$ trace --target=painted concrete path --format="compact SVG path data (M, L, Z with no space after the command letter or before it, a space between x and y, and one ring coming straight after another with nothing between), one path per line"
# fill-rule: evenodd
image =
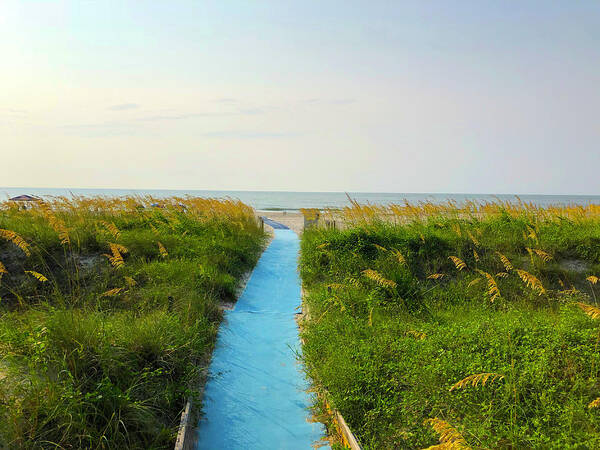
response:
M308 386L296 357L300 347L295 317L296 309L300 304L300 283L297 272L299 241L293 230L275 229L275 237L260 259L244 291L233 310L226 313L225 321L220 328L203 400L203 416L197 428L197 449L308 449L323 436L324 431L320 423L309 423L311 399L305 390Z

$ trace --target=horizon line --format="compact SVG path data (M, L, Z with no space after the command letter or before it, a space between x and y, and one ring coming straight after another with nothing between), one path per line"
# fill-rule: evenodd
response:
M585 194L575 193L559 194L537 193L511 193L459 192L396 192L374 191L355 191L351 190L339 191L307 191L285 190L255 190L233 189L193 189L171 188L119 188L97 187L44 187L22 186L0 186L0 190L7 189L20 189L63 190L67 191L74 190L104 190L108 191L112 190L125 191L179 191L224 192L272 193L298 193L321 194L366 194L415 195L454 195L495 196L560 196L567 197L571 196L592 197L600 197L600 193L596 194Z

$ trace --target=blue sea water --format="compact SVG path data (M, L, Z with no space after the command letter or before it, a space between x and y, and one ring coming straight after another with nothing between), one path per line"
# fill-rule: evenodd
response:
M243 191L191 190L113 189L28 188L0 187L0 201L17 195L26 194L40 196L76 195L91 196L106 196L151 195L156 197L183 196L215 197L220 198L228 197L238 199L258 210L282 210L293 211L303 208L343 207L349 205L347 194L343 192L298 192L276 191ZM431 201L435 203L453 200L459 203L469 200L486 201L502 200L516 201L515 195L501 194L497 195L487 194L425 193L373 193L347 192L351 198L361 203L381 204L402 203L406 200L412 203L423 201ZM558 205L577 205L600 204L600 195L518 195L525 202L531 202L539 206Z

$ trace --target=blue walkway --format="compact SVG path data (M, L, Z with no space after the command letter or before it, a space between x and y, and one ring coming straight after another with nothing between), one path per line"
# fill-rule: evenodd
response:
M261 218L265 224L269 225L275 229L289 229L288 227L282 224L272 220L264 216L261 216Z
M220 328L203 400L203 416L197 428L198 449L311 449L313 444L320 439L324 431L320 423L309 423L311 399L306 392L308 386L295 355L300 349L297 326L295 320L296 309L300 304L300 284L297 272L298 238L292 230L275 229L275 237L260 259L244 291L233 310L226 313L225 320Z

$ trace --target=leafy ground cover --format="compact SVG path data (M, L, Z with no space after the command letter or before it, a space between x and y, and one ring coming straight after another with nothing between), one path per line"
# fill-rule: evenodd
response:
M468 205L464 209L451 205L406 205L385 208L355 205L345 211L345 229L309 229L303 233L300 265L308 316L303 325L303 352L307 372L334 407L340 411L366 449L471 448L598 448L600 444L600 368L598 287L596 275L600 273L600 218L597 207L538 209L530 205Z
M240 277L255 265L266 239L257 223L252 209L236 201L185 198L158 199L144 198L112 199L60 198L26 207L10 202L0 204L0 448L166 448L173 445L185 399L197 392L199 376L211 353L221 317L220 302L233 302Z

